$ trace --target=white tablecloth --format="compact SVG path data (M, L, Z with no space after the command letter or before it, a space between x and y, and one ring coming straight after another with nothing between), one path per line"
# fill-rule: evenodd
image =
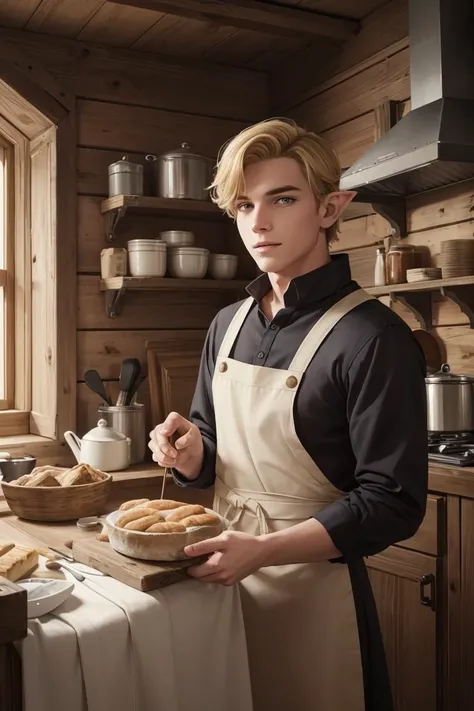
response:
M203 583L191 579L151 593L143 593L106 576L88 576L83 584L66 574L76 584L72 595L49 615L29 620L27 636L18 647L23 663L24 711L166 711L252 711L252 707L245 638L238 588Z

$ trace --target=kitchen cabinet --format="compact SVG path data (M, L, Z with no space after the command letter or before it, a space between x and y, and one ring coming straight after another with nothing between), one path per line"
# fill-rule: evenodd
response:
M420 553L393 547L382 554L375 556L368 561L369 574L375 597L383 636L396 711L441 711L442 706L438 704L437 671L441 663L442 644L440 618L441 603L440 594L442 573L438 559Z
M474 664L474 500L468 499L461 499L461 538L462 542L461 555L461 642L460 661L462 682L461 687L461 711L470 711L474 710L474 678L473 674Z
M446 525L447 497L429 494L425 519L415 536L399 545L390 548L366 561L377 607L386 652L396 711L442 711L444 694L443 677L446 627L444 620L446 598L445 589L445 573L447 569Z

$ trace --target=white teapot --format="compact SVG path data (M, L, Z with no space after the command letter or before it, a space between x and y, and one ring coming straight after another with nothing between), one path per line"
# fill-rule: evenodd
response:
M84 435L82 440L72 431L65 432L64 437L71 449L78 463L88 464L92 467L106 472L124 470L130 465L130 450L131 440L123 434L107 426L106 420L100 419L97 426Z

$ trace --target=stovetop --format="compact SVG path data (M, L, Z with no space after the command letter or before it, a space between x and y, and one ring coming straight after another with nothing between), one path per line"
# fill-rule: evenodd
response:
M450 432L443 433L429 432L428 437L428 459L432 461L459 466L474 466L474 432Z

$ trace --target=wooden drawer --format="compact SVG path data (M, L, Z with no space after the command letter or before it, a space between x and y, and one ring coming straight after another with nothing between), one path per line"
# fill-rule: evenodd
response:
M426 512L424 520L416 534L408 540L399 543L398 545L409 549L436 556L440 556L444 554L445 542L445 496L429 495L427 502Z

